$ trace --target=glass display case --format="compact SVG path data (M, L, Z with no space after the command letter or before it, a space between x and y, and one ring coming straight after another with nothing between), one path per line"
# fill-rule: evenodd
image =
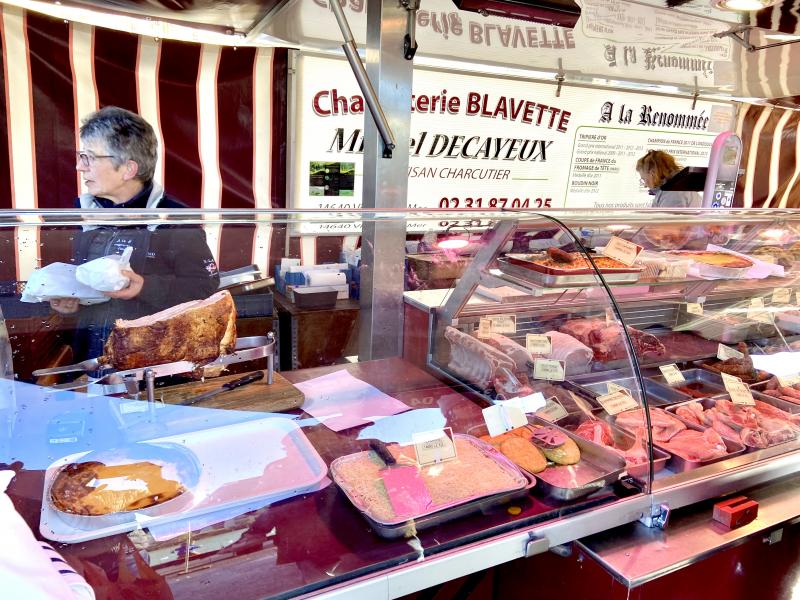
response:
M32 529L90 574L91 585L121 593L127 585L179 596L218 597L235 584L242 599L299 595L323 590L346 597L352 582L394 597L631 522L664 523L662 505L680 506L796 472L800 411L798 280L800 230L793 212L456 212L366 211L356 213L185 211L20 212L0 214L1 305L0 354L9 376L0 380L0 462L17 472L6 493ZM103 238L105 261L80 264L80 245ZM139 291L125 267L144 277Z

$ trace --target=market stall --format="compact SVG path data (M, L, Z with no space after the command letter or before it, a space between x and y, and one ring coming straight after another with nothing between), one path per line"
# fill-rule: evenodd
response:
M743 20L715 11L698 16L624 2L628 18L587 1L575 30L459 11L448 3L421 7L351 2L344 7L387 117L383 126L372 123L369 94L338 53L340 24L324 2L308 1L181 15L204 26L204 38L158 12L114 24L132 33L105 31L114 20L98 9L82 16L73 6L51 6L55 20L3 3L2 16L9 160L0 170L10 204L0 213L0 271L3 275L0 352L14 378L0 379L0 464L15 473L5 493L38 539L47 540L98 593L139 597L219 597L234 588L240 597L402 597L467 577L495 577L497 589L520 591L515 568L547 568L563 586L585 558L624 595L712 555L768 535L800 517L792 491L800 453L799 272L800 225L793 210L656 210L634 167L645 151L668 147L687 168L704 169L717 134L734 130L743 136L745 176L724 189L751 206L759 188L778 206L793 201L798 170L758 153L761 131L775 131L774 152L797 116L736 103L749 83L731 75L744 56L731 38L714 34ZM87 232L114 228L150 235L203 235L209 250L202 269L215 278L217 264L229 271L212 294L163 276L147 293L193 299L104 321L103 350L87 356L76 341L98 333L82 316L109 298L77 276L73 241ZM193 208L75 211L46 191L54 179L61 194L74 194L73 143L83 111L134 98L109 89L124 79L137 99L129 105L152 121L164 151L154 171ZM70 78L51 84L39 50L65 50ZM421 44L414 63L391 52L406 34L409 13ZM66 96L73 90L69 119L35 107L34 98ZM41 134L49 121L70 146L66 163ZM54 315L48 303L68 295L79 303L76 313ZM134 242L127 256L143 262L151 256ZM588 585L574 577L570 593ZM398 144L387 144L386 124Z

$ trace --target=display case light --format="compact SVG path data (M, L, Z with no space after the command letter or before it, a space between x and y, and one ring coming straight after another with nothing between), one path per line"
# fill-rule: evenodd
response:
M714 0L713 4L717 8L721 10L747 12L758 11L776 4L780 1L778 0Z
M774 240L779 240L784 237L787 233L784 229L776 228L770 228L772 229L767 229L761 232L760 235L761 237Z
M436 244L437 249L451 252L455 252L465 249L470 243L470 235L469 230L465 227L453 224L447 227L443 235L438 240ZM463 230L458 233L457 229Z
M622 224L611 224L607 226L606 227L607 230L613 232L621 232L630 229L631 227L630 225Z

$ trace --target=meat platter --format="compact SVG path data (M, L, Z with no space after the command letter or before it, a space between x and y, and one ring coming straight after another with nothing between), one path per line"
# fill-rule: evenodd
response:
M661 406L685 401L689 396L671 387L652 379L644 378L645 387L648 403L652 406ZM584 388L597 395L603 395L608 393L608 384L610 383L618 385L628 390L636 401L641 404L638 382L634 377L628 377L592 382L574 381Z
M726 393L722 379L719 375L702 369L689 369L681 371L685 379L685 383L674 385L672 389L692 397L701 398L714 396ZM663 385L666 381L663 375L654 375L648 378L657 382Z
M603 420L603 428L611 433L614 447L620 450L630 450L636 442L635 436ZM585 413L574 413L568 415L559 421L558 425L570 432L575 432L578 428L591 420ZM641 479L648 477L649 471L648 461L636 464L627 461L626 469L629 475L635 478ZM654 473L663 470L671 456L667 452L653 447L653 467ZM597 421L601 420L602 410L595 411Z
M714 427L723 437L742 443L750 451L790 442L796 441L800 430L800 415L782 416L789 415L787 403L775 398L759 398L755 407L739 406L733 404L728 396L720 396L715 398L696 399L668 407L667 411L674 415L688 426L693 425L705 428ZM698 423L698 415L704 417L715 424Z
M48 493L54 479L63 466L79 460L86 452L68 455L54 462L46 469L39 532L47 539L68 543L75 543L140 529L173 523L222 511L250 511L270 503L316 489L323 485L327 471L326 465L297 424L290 419L271 417L154 439L149 442L183 446L196 457L197 462L202 466L197 484L190 487L191 501L188 506L173 507L154 516L140 515L120 523L88 529L81 529L63 519L51 505Z
M678 454L671 438L662 442L657 440L656 429L663 430L670 426L669 422L677 422L676 432L687 431L693 431L705 435L707 430L697 425L685 423L673 415L658 408L650 408L650 414L654 432L652 437L654 446L670 454L671 458L666 465L674 472L682 472L698 468L724 460L742 454L747 449L744 445L736 441L717 435L715 437L720 445L724 445L724 449L716 457L703 460L692 460ZM630 420L630 416L634 413L641 413L641 409L608 417L611 423L633 434L632 427L626 426L620 419ZM644 418L634 414L633 422L644 425ZM666 422L665 427L659 427Z
M330 465L331 478L378 535L388 539L413 536L417 531L472 514L526 495L536 483L536 479L518 469L515 464L489 445L469 435L455 434L456 444L462 451L456 461L464 460L464 449L479 456L484 465L490 465L495 472L512 481L513 485L503 487L484 494L465 493L464 497L433 505L425 512L412 517L383 514L374 500L369 500L374 496L385 504L389 500L385 492L373 487L379 480L371 451L363 451L337 458ZM448 463L442 463L424 468L448 469ZM486 470L471 470L475 475L479 471L487 479L489 474ZM359 474L363 475L362 486L354 477ZM373 494L374 489L378 491L377 495Z
M582 287L599 285L599 279L593 268L570 269L545 266L535 261L544 259L544 255L538 254L508 254L504 257L497 260L500 270L514 276L533 281L545 287ZM600 272L607 283L633 283L638 281L644 269L640 267L626 267L622 268L601 268Z
M577 435L561 426L535 416L529 416L528 421L533 425L553 427L561 431L576 443L580 451L581 459L576 465L556 465L550 462L544 470L536 473L537 489L545 495L561 501L571 501L588 495L617 481L625 470L625 460L616 452ZM479 437L488 434L484 424L469 429L469 434Z

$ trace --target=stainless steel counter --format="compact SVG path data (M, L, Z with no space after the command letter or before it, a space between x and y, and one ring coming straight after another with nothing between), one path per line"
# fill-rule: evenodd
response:
M586 538L578 542L578 547L592 557L622 583L630 587L635 587L694 563L713 553L745 541L748 537L759 534L766 537L781 527L800 521L800 475L794 475L741 493L760 504L757 519L745 526L731 530L712 520L713 501L704 502L673 512L666 530L648 528L639 523L630 524Z

